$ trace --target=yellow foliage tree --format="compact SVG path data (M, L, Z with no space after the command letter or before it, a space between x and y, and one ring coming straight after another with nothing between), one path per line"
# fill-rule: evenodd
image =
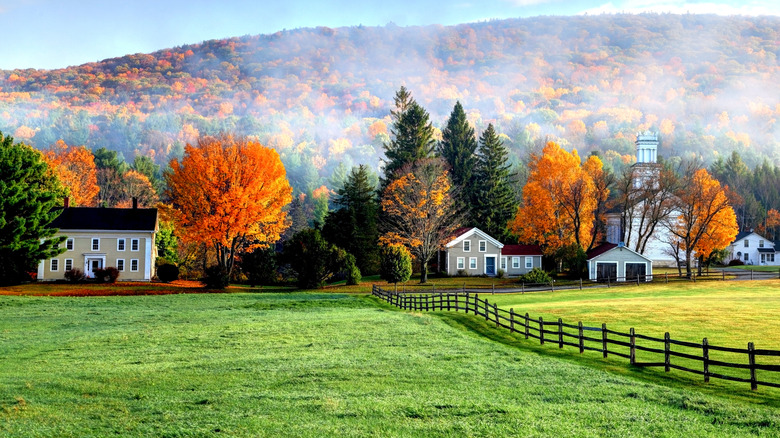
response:
M170 162L171 171L166 176L168 184L168 195L172 202L173 216L184 239L209 244L215 249L218 265L230 274L237 252L266 246L277 241L286 227L286 213L281 209L291 202L292 190L286 177L286 172L277 152L249 139L223 135L218 137L201 137L195 146L187 145L181 162L175 159Z

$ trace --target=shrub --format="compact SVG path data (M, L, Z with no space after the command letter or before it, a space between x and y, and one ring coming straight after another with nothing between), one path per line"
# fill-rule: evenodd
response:
M362 276L360 270L356 263L354 256L349 253L347 257L346 278L346 285L357 285L361 282Z
M496 277L500 279L505 277L505 271L501 269L499 269L496 274Z
M456 276L461 277L469 276L467 271L463 269L458 269L456 273Z
M546 272L539 268L533 268L531 271L519 277L520 281L524 283L541 284L546 284L551 282L551 278Z
M292 270L296 272L297 278L297 286L304 289L321 288L325 282L337 275L345 273L347 266L348 253L323 239L319 230L315 229L303 229L284 242L280 261L289 265Z
M225 289L229 284L229 275L226 269L218 265L214 265L207 268L205 272L205 277L203 280L207 288L214 289Z
M728 265L731 266L743 266L744 264L744 262L742 260L738 259L733 259L729 261Z
M157 275L159 280L168 283L179 279L179 269L176 265L170 264L163 264L157 267Z
M121 273L114 267L108 267L103 269L98 269L93 272L94 276L96 282L101 283L115 283Z
M381 248L381 278L390 283L406 282L411 277L412 271L411 255L407 249L401 245L392 245Z
M84 281L86 278L85 274L78 268L74 268L65 272L64 276L66 280L72 283L78 283Z

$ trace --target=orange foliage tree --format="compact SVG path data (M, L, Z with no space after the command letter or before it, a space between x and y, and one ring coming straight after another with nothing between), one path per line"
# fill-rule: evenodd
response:
M381 205L386 231L380 238L380 243L387 245L401 244L408 248L421 264L421 284L427 281L427 264L459 225L459 216L453 200L452 185L443 161L439 158L426 158L403 166L394 174L394 178L383 191Z
M532 154L529 166L529 178L523 189L523 202L509 226L510 231L518 236L520 241L540 244L545 254L552 255L567 246L574 245L584 249L590 247L596 237L594 231L594 221L599 203L605 201L609 192L607 186L602 182L604 178L601 161L593 155L582 165L576 150L569 153L553 142L548 142L541 155ZM597 187L594 177L601 183Z
M236 253L241 250L250 250L266 246L277 241L286 226L286 213L281 209L291 202L292 190L288 182L285 169L276 151L249 139L224 135L217 137L200 137L196 146L187 144L181 161L174 159L170 162L171 171L166 175L168 186L167 193L172 202L173 216L184 239L211 245L215 250L218 265L229 275L232 271Z
M694 254L701 260L707 258L714 250L723 249L733 241L738 232L736 216L726 194L719 181L714 178L704 169L695 170L689 167L676 194L676 209L678 213L671 222L668 227L672 234L673 244L685 252L686 273L690 278L691 272L691 262ZM698 267L701 271L701 262Z
M120 201L119 206L124 207L131 205L132 199L136 199L139 205L143 207L153 207L158 201L157 193L146 175L134 170L128 170L122 177L122 194L124 199Z
M97 182L97 172L93 154L85 146L75 147L70 147L64 141L59 140L44 153L46 159L54 170L62 184L68 189L70 202L74 205L83 206L95 206L99 189Z

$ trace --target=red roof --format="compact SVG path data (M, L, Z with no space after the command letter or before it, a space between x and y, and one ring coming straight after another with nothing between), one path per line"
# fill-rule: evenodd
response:
M502 255L526 255L528 256L535 255L542 256L542 251L538 245L528 245L508 244L503 247L501 251Z
M604 243L587 252L586 259L591 259L600 255L614 248L618 247L618 244L610 243Z
M473 229L475 227L463 227L456 229L453 233L453 239L454 239L461 236L462 235Z

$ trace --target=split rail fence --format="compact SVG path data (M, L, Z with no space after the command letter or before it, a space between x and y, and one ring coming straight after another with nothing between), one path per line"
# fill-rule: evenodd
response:
M759 385L780 388L780 375L774 373L780 372L780 359L775 359L774 364L766 363L766 358L780 358L780 350L756 349L753 342L749 342L746 349L714 346L709 344L706 337L699 343L671 339L668 332L661 338L637 334L632 327L628 334L608 329L605 323L598 327L587 327L580 322L576 324L564 323L560 318L556 321L544 321L542 317L531 318L528 313L522 314L500 308L475 294L463 293L403 293L386 290L374 284L372 294L401 309L415 311L462 311L473 314L508 330L539 341L541 345L552 344L562 348L566 346L577 348L581 354L587 351L601 352L606 359L611 355L627 359L630 365L641 367L663 367L665 372L674 369L703 376L705 383L712 378L748 383L756 391ZM735 369L742 370L742 376L723 374ZM636 358L639 353L644 358L652 357L656 361L641 361ZM759 380L759 370L762 376L771 377L776 381Z

